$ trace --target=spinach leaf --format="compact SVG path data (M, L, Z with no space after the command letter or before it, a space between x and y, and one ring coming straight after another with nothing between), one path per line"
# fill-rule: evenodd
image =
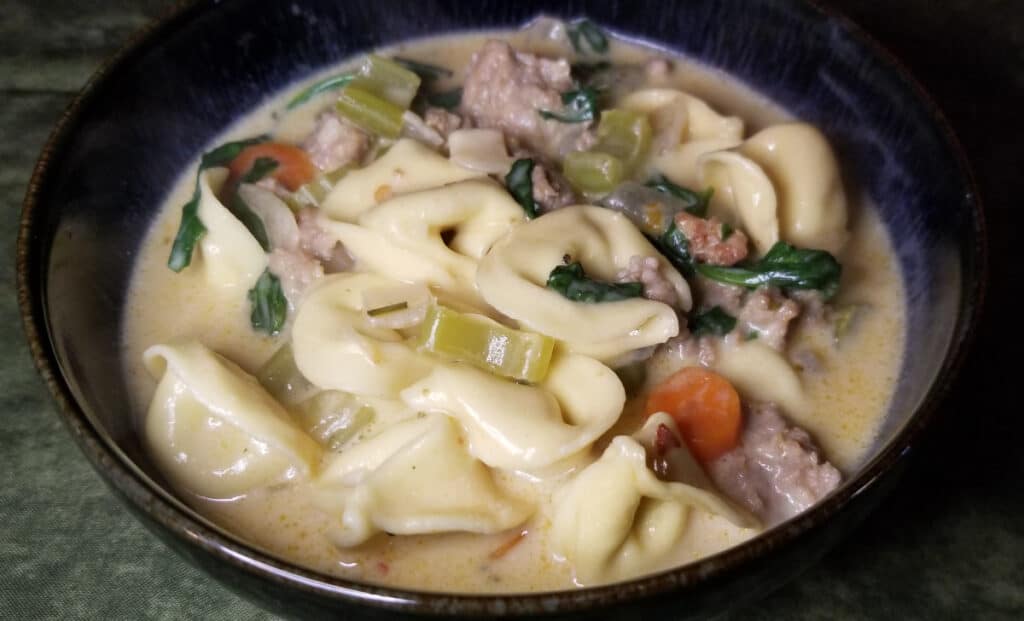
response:
M720 336L724 336L733 330L736 326L737 320L726 312L719 306L715 306L708 310L694 316L690 323L690 331L695 336L713 335Z
M414 73L421 78L423 82L433 81L438 79L451 77L454 73L449 69L443 67L396 56L391 59L397 64Z
M238 184L243 183L255 183L269 174L280 165L274 158L260 157L254 161L252 166L242 177L239 183L228 189L229 197L225 205L228 209L249 231L261 246L263 250L267 252L271 250L269 239L264 224L258 215L247 205L238 192Z
M506 186L514 198L524 210L528 219L536 218L539 214L539 207L533 196L532 172L535 165L534 160L527 158L515 160L505 179Z
M568 264L556 266L551 272L547 281L547 287L556 291L568 299L573 301L589 303L595 303L615 301L643 296L643 285L639 282L617 283L609 283L595 280L585 275L582 265L578 262L573 262Z
M249 139L226 143L204 154L201 158L192 197L182 208L182 218L172 246L167 265L172 271L179 272L190 264L195 246L207 230L197 215L201 194L199 178L206 169L226 165L232 161L244 148L268 140L266 135Z
M290 110L301 105L316 96L322 93L343 88L356 77L353 73L346 73L328 77L313 84L300 92L288 102L285 109Z
M442 108L449 110L453 110L459 106L461 102L462 92L462 87L446 91L428 94L425 98L427 103L431 106Z
M702 192L696 192L673 183L662 175L658 174L651 178L646 185L660 192L674 196L686 204L685 211L699 217L705 217L707 212L709 202L713 193L713 188L708 188Z
M689 243L686 237L678 228L673 220L665 233L654 241L659 250L679 272L686 276L692 276L694 271L694 261L689 251Z
M721 239L724 241L728 239L735 232L733 227L727 223L723 222L721 225L720 231Z
M832 298L838 290L842 267L833 255L823 250L800 249L781 241L773 245L769 252L757 262L744 266L727 267L701 264L696 265L696 271L706 277L720 282L752 288L764 285L774 286L786 289L819 289L826 300Z
M581 123L595 120L598 111L597 92L591 88L586 87L576 90L568 91L562 94L561 98L565 108L563 112L559 113L543 110L538 111L541 117L547 120L554 120L564 123Z
M266 269L257 281L254 287L248 291L248 299L252 307L251 322L253 329L272 335L278 334L283 327L287 316L287 301L282 291L279 279Z
M580 54L587 54L591 52L597 54L605 54L608 50L608 39L604 32L593 22L585 17L567 25L566 32L575 51Z

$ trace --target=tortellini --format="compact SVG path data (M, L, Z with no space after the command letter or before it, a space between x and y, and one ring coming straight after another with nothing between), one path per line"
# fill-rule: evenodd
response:
M744 399L776 403L793 416L806 413L810 405L798 374L780 353L766 344L758 341L746 342L724 343L717 353L713 367L733 384Z
M490 251L479 264L476 279L478 289L487 303L525 328L560 339L573 351L609 362L629 352L664 342L680 332L676 310L660 302L639 298L596 304L573 302L545 286L550 272L568 256L581 263L586 273L596 278L611 281L628 265L630 257L637 255L657 258L661 275L671 283L677 294L680 308L687 310L692 306L691 292L685 281L626 217L619 213L593 206L573 206L557 210L515 228Z
M489 180L470 180L443 187L407 194L387 201L365 212L356 224L323 221L321 226L343 243L346 249L356 260L361 269L378 273L406 282L423 282L467 303L479 303L474 281L478 262L493 244L525 219L524 211L505 191Z
M619 419L625 400L625 393L621 382L612 370L592 358L558 351L545 378L538 387L517 384L465 365L440 365L427 377L402 392L402 400L413 410L445 413L457 419L466 431L470 452L487 465L498 468L535 471L565 459L587 448Z
M320 446L294 423L287 412L250 375L197 342L152 346L144 354L144 362L151 375L160 380L144 423L146 441L160 468L178 486L200 496L216 499L234 498L269 484L305 478L314 474L322 454Z
M499 532L522 523L534 512L530 505L506 494L498 487L486 467L471 457L461 443L457 428L446 416L428 415L391 426L379 434L346 450L331 463L318 481L314 502L322 510L338 518L329 536L338 545L347 547L360 544L379 532L406 535L461 531L486 534Z
M216 195L227 178L228 170L224 168L213 168L199 174L200 201L198 208L198 217L207 230L198 243L202 271L208 284L215 287L228 287L249 289L267 266L267 254L246 227L221 202Z
M390 197L444 185L477 177L484 177L483 173L458 166L428 147L413 139L405 138L395 143L385 154L364 168L349 172L334 187L320 206L332 219L355 223L364 212Z
M363 273L346 273L327 277L306 295L297 312L292 330L292 348L296 366L305 378L320 388L338 390L365 396L392 398L397 396L401 389L427 374L432 367L405 342L405 338L399 331L371 326L363 307L363 292L369 289L396 286L396 282L382 276Z
M665 561L685 533L690 510L694 509L717 515L739 528L754 528L757 522L700 486L704 481L661 481L648 466L648 452L654 450L634 437L622 435L615 437L599 459L577 475L556 494L553 508L551 540L555 552L573 564L577 581L587 584L625 578L651 571ZM666 416L654 416L637 436L648 440L654 437L658 425L665 424L673 433L678 434L674 423ZM686 452L680 446L673 452Z
M740 153L726 150L707 153L698 158L700 186L714 188L710 209L711 214L745 231L759 253L763 255L779 240L778 202L774 185L759 165Z

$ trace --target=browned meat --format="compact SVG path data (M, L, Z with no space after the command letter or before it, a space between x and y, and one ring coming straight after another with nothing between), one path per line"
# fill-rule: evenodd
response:
M571 89L573 85L568 61L564 59L552 60L525 53L517 53L506 41L490 40L472 57L463 87L461 110L475 126L502 129L512 150L523 147L554 159L566 152L579 148L578 143L587 132L589 123L568 124L541 118L539 110L562 111L561 93Z
M659 262L655 257L634 255L630 258L628 267L617 274L616 282L639 282L643 284L643 294L646 298L664 303L674 307L678 302L678 297L676 291L671 282L659 272Z
M442 108L434 107L428 107L424 113L424 121L426 125L435 131L446 140L452 132L462 127L462 118Z
M746 337L756 335L758 339L778 350L783 350L790 322L800 314L800 304L782 295L778 289L763 287L747 294L737 318L737 331Z
M338 240L321 228L317 222L318 209L313 208L306 208L298 212L297 217L299 229L299 243L302 251L321 262L325 272L330 273L345 271L352 268L353 260Z
M706 336L694 336L687 328L682 327L679 335L668 340L663 346L668 354L684 362L695 363L705 367L710 367L715 364L717 353L715 343L718 337Z
M360 162L369 149L369 136L360 129L342 119L334 112L324 112L318 117L315 129L302 144L302 148L308 153L313 164L322 171L331 171L353 162Z
M731 266L745 258L748 253L748 238L741 230L734 230L726 238L723 234L723 223L715 217L705 219L683 211L675 215L676 226L683 234L689 243L690 254L697 260L714 265Z
M696 290L699 301L700 308L706 310L717 306L734 317L739 314L746 288L719 282L697 275L690 283Z
M575 193L567 181L560 175L552 171L547 171L543 165L535 164L531 176L534 200L540 205L540 210L544 213L570 205L574 204L577 199Z
M749 406L740 445L707 465L708 473L719 489L770 524L781 522L807 509L837 487L842 479L839 471L820 456L808 433L800 428L788 425L774 404L754 403Z

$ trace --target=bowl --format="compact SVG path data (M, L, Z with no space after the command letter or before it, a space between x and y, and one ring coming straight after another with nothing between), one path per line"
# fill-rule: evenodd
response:
M846 20L814 6L785 0L697 0L683 4L636 0L627 4L524 0L513 3L465 3L454 0L420 0L414 13L398 0L357 1L310 0L276 3L239 0L184 3L138 36L93 77L62 118L40 157L24 203L17 257L19 301L32 354L57 403L69 432L111 489L142 522L173 549L246 597L286 616L342 615L360 618L437 615L490 617L547 614L623 618L670 609L673 617L703 615L768 592L814 562L866 515L893 484L911 447L941 399L966 351L981 304L985 268L984 225L969 171L953 135L934 104L889 55ZM130 271L147 228L172 183L198 152L234 119L278 89L366 49L431 34L519 26L541 13L566 18L585 15L620 35L669 49L731 74L825 132L856 181L876 204L895 242L907 296L906 353L893 400L877 440L859 469L839 490L808 511L746 543L684 567L614 585L544 594L476 596L418 592L346 581L303 569L252 547L194 512L172 493L142 449L132 425L118 344Z

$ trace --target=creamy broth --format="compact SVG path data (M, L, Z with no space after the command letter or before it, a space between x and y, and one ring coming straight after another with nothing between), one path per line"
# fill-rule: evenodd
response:
M649 364L644 389L627 403L623 416L588 452L532 477L497 471L498 488L536 504L537 512L527 522L497 534L454 533L392 536L381 534L351 549L334 546L328 533L335 518L317 509L310 500L311 482L299 481L257 489L231 501L211 500L182 492L189 504L228 530L275 555L330 575L407 588L464 592L509 592L559 590L579 585L570 562L553 552L550 540L552 493L599 456L613 434L633 434L642 424L644 394L681 367L680 358L660 349ZM813 350L822 368L800 373L808 404L802 411L785 411L789 421L809 431L826 457L848 476L866 456L892 396L903 350L903 294L900 271L887 233L872 205L851 200L850 239L837 257L843 266L843 280L835 305L856 304L866 307L836 348L820 331L799 326L789 338L789 350ZM251 330L246 287L211 289L197 268L174 273L165 267L184 204L194 191L195 175L190 168L170 192L138 256L126 309L123 341L124 369L141 428L157 383L142 364L143 352L153 345L191 337L254 374L276 351L285 337L271 337ZM663 84L699 96L721 113L739 116L746 121L746 137L763 127L792 120L789 114L732 79L681 58L672 58L673 68ZM721 516L691 509L685 532L669 553L645 569L647 573L697 560L757 535L756 529L740 528ZM282 116L283 108L296 89L288 88L229 129L219 142L270 132L281 141L298 143L314 129L316 112L336 93ZM469 58L493 33L424 40L385 50L455 70L440 86L461 85ZM565 54L565 47L534 31L499 33L518 49L543 54ZM609 58L615 63L639 63L663 52L613 39ZM335 67L309 81L339 71Z

